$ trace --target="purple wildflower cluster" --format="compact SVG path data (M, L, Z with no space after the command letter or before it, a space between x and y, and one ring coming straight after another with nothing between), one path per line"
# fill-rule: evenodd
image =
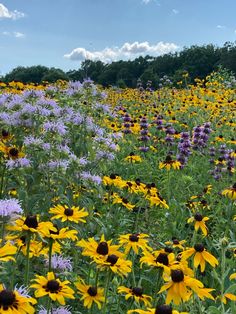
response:
M210 122L207 122L203 124L203 125L195 127L193 129L192 145L193 149L197 150L201 150L207 146L207 142L209 138L209 135L211 132L212 131L210 126L211 126Z
M187 164L188 159L191 153L191 146L192 148L190 137L190 133L188 132L183 132L179 134L181 135L180 140L178 144L178 150L177 159L180 163L181 162L182 167Z

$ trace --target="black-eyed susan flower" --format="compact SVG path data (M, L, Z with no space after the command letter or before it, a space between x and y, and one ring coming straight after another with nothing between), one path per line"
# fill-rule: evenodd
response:
M190 248L182 252L181 255L183 260L186 260L193 255L194 255L194 266L196 269L199 265L200 267L201 272L204 272L206 264L207 263L209 263L212 267L216 267L219 264L217 259L211 254L206 250L203 244L195 244L193 248Z
M49 272L48 274L47 272L47 277L36 275L35 279L32 280L36 282L29 287L36 289L34 293L36 298L37 298L43 297L47 295L54 301L58 301L61 305L65 305L65 298L68 299L74 299L74 291L67 285L70 283L68 280L61 282L60 279L56 278L53 272Z
M157 251L150 252L148 251L143 251L143 255L140 259L141 267L143 263L144 264L147 264L148 266L157 267L163 268L165 270L175 263L175 254L172 252L167 252L164 250L159 250Z
M33 233L40 233L44 231L45 233L50 228L52 228L53 224L50 222L40 222L38 221L39 217L35 215L29 215L25 217L23 216L15 221L14 222L12 225L8 225L6 229L12 231L16 231L20 232L27 231Z
M174 238L173 236L172 241L166 241L165 244L169 246L170 246L175 249L176 248L183 250L184 250L184 246L183 246L186 242L186 240L178 240L175 236Z
M230 278L230 280L236 279L236 273L232 273L234 274L231 274L229 278Z
M182 269L175 268L169 270L169 274L165 273L164 279L168 282L163 285L158 293L162 293L163 291L167 291L166 304L170 304L172 300L174 304L178 305L181 301L186 302L188 301L194 291L201 299L208 298L215 300L210 293L213 289L204 288L204 285L198 280L185 275Z
M99 310L100 309L102 308L102 303L105 301L104 290L105 289L89 285L86 285L83 280L78 281L80 282L75 283L76 288L78 289L78 293L83 296L81 298L81 299L84 303L84 306L89 309L92 307L93 303L96 303Z
M77 242L76 246L82 247L83 251L82 250L82 255L87 256L93 259L102 258L106 261L107 256L110 255L114 254L118 256L123 256L124 254L119 251L120 246L118 245L113 245L111 240L106 241L104 235L102 235L100 241L98 242L93 238L89 238L87 241L83 239Z
M125 299L128 300L129 298L133 299L138 303L143 302L145 306L149 306L151 305L150 302L152 299L153 298L145 294L143 294L143 289L142 287L138 287L128 288L124 286L120 286L119 288L118 286L118 293L126 294L125 295Z
M105 261L102 257L94 259L94 260L101 269L101 270L105 269L109 269L110 270L114 273L119 275L122 277L126 276L127 274L131 272L132 262L129 260L124 259L124 258L114 254L112 254L107 256L106 260Z
M125 183L126 184L124 180L119 176L115 174L111 174L110 176L104 176L103 179L103 184L106 185L110 186L112 185L116 187L121 188L125 187Z
M159 169L163 169L163 168L169 171L172 167L175 170L179 170L181 166L181 163L179 161L175 160L174 161L170 155L167 155L166 159L165 160L165 161L159 163Z
M206 225L205 222L209 220L209 217L204 217L199 213L197 212L195 215L187 220L188 223L193 223L194 221L194 227L195 231L198 231L200 228L204 236L207 236L208 230Z
M48 229L45 229L45 228L40 231L40 235L44 238L51 239L56 241L57 240L69 239L73 241L74 241L78 240L77 235L78 231L73 229L68 229L70 228L66 227L59 229L57 225L51 223L51 225L49 225Z
M131 249L138 255L139 249L144 250L151 250L151 247L148 246L148 241L146 238L149 236L146 234L140 234L136 233L138 234L131 234L121 235L119 238L119 243L123 246L125 247L125 254L128 254Z
M131 210L136 206L134 205L129 203L128 199L123 197L117 196L118 197L113 197L113 204L121 204L129 210Z
M133 313L144 314L188 314L188 312L180 312L176 310L173 309L172 306L165 304L161 304L163 305L157 305L157 307L155 308L148 308L145 310L140 309L130 310L126 313L129 314Z
M141 162L142 160L142 158L140 156L136 155L132 152L123 160L130 162L130 163Z
M224 304L226 304L228 300L233 301L235 302L236 300L236 295L231 293L225 293L221 299Z
M35 309L32 305L36 304L36 300L35 299L21 293L17 289L13 290L9 290L4 287L4 285L0 284L0 313L9 314L17 313L18 314L31 314L35 313Z
M14 261L15 260L13 256L14 255L15 255L17 251L17 247L13 245L9 242L6 243L2 246L0 248L0 261L6 262L12 260ZM0 244L1 242L3 240L0 240Z
M63 222L68 221L77 223L82 222L82 223L86 223L86 221L87 220L83 219L89 215L88 213L84 208L80 209L79 207L74 207L76 206L69 207L66 205L62 205L58 204L51 208L50 207L49 213L52 214L56 214L52 217L51 218L52 220L56 219L60 219Z
M235 199L236 201L236 183L231 187L227 188L222 191L222 195L223 195L234 201Z

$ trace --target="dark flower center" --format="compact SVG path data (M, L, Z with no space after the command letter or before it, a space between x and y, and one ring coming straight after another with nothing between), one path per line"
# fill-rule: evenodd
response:
M17 157L19 152L18 149L14 148L11 148L9 151L9 155L13 157Z
M194 215L194 219L197 221L202 221L203 217L200 213L197 213Z
M173 251L174 250L170 247L165 247L164 249L166 253L172 253Z
M168 266L169 263L168 256L166 253L161 253L157 256L156 260L156 264L157 262L162 264L164 264L162 265Z
M107 242L100 242L97 248L96 252L99 254L104 256L108 254L108 250L109 251Z
M199 252L203 252L204 250L204 245L202 244L195 244L194 247L195 251Z
M168 305L159 305L156 307L155 314L172 314L172 307Z
M134 152L132 152L128 155L130 156L134 156L135 155Z
M3 307L3 310L7 311L8 309L8 307L12 306L16 300L15 294L11 291L5 289L0 292L0 307Z
M234 189L236 189L236 183L233 183L235 184L231 187Z
M36 229L38 227L38 223L36 215L28 215L25 220L24 223L24 224L30 228L32 228Z
M91 296L96 296L97 294L97 288L95 287L91 287L93 286L89 287L89 290L88 288L87 293Z
M52 280L48 281L48 282L45 288L46 291L52 293L58 293L61 288L59 282L55 280Z
M128 200L126 198L122 198L122 202L125 204L128 204Z
M113 174L110 175L110 179L116 179L116 174L111 173Z
M143 293L143 289L140 287L135 287L133 288L132 289L132 294L134 294L136 296L141 297Z
M111 264L111 266L115 265L117 261L119 258L119 257L114 254L110 255L109 255L106 261L107 262Z
M171 278L173 282L180 282L184 280L184 274L182 270L178 269L176 270L171 270Z
M139 240L139 234L132 234L129 236L129 240L132 242L138 242Z
M71 210L73 209L67 208L64 210L64 214L67 216L73 216L73 212L75 211Z
M172 159L170 155L167 155L165 161L167 163L171 163L172 161Z
M9 134L9 132L3 129L2 131L2 135L3 137L7 137Z
M179 242L176 238L174 239L173 240L173 244L178 245L179 243Z

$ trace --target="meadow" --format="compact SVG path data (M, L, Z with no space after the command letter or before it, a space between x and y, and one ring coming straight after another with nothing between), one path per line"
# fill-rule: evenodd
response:
M149 86L132 89L104 88L95 85L89 79L82 82L58 82L52 85L36 85L13 82L8 84L0 83L0 215L1 229L0 256L0 313L76 314L81 313L199 314L204 313L213 314L236 313L236 184L235 171L236 145L236 90L217 73L213 73L204 80L196 80L195 85L188 85L186 74L178 89L166 86L154 91Z

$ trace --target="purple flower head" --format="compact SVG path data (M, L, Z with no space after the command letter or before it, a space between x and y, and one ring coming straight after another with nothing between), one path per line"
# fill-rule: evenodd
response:
M0 200L0 216L5 217L11 217L15 215L16 214L22 214L23 212L21 205L17 199L3 199L5 200Z
M70 258L66 258L60 255L53 255L51 260L52 266L52 268L56 270L67 271L71 272L72 270L72 263ZM48 267L49 260L47 259L46 258L45 262Z

